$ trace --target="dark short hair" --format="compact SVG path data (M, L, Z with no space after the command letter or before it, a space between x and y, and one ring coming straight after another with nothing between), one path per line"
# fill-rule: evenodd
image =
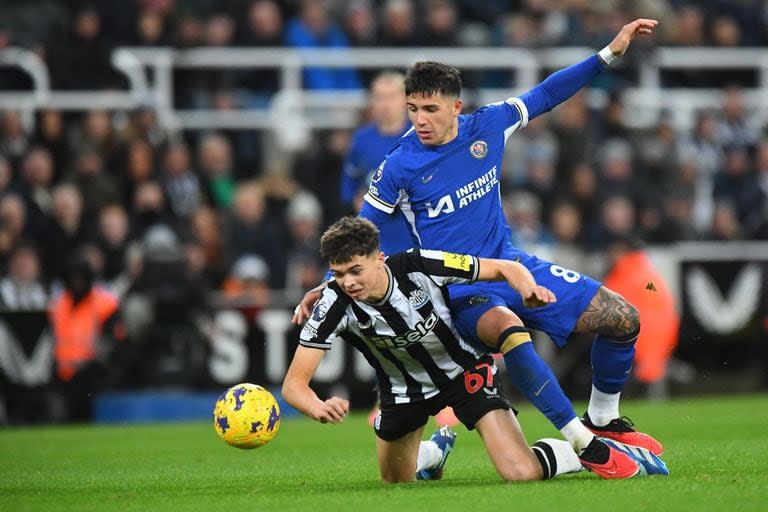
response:
M439 93L445 96L454 96L458 97L461 93L462 83L459 70L456 68L442 63L430 61L424 61L416 63L408 69L405 79L405 92L406 96L417 94L426 96L430 96Z
M321 237L320 248L321 256L332 264L346 263L350 261L356 256L367 256L379 250L380 243L379 230L371 221L358 217L349 216L341 219L328 228Z

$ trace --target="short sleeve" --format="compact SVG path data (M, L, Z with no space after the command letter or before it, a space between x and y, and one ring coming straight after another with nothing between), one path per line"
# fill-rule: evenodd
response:
M378 210L388 214L392 213L397 205L401 194L403 172L397 162L397 157L393 156L388 156L379 166L372 176L368 191L364 197L365 201Z
M493 131L504 131L505 141L510 135L519 129L528 125L528 110L526 105L520 98L514 97L510 97L503 101L489 104L477 111L475 115L482 126L487 127Z
M417 251L411 251L393 256L399 258L406 272L420 272L427 275L437 284L441 286L460 283L471 283L477 280L479 273L479 261L475 256L439 251L422 249Z
M346 329L346 301L331 288L326 288L318 302L313 309L310 317L302 328L299 337L299 343L303 346L328 350L332 348L334 342L341 338L340 334Z

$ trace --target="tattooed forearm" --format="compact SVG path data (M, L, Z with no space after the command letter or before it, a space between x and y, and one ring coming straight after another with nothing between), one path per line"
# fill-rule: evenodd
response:
M620 295L602 286L595 295L587 308L582 314L577 324L576 332L585 333L594 333L619 338L635 334L639 331L640 324L639 313L637 309Z

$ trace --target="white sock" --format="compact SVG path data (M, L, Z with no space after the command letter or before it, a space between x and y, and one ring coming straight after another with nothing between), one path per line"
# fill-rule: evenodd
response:
M443 453L436 443L432 441L421 441L419 446L416 472L433 467L441 462Z
M586 428L578 417L576 417L566 424L560 431L568 442L576 454L580 454L589 444L595 436L590 430Z
M611 421L620 417L619 410L619 403L621 392L612 394L600 392L593 384L587 412L592 423L596 426L605 426Z
M531 448L542 466L544 475L542 479L548 479L563 474L581 471L582 465L579 459L573 450L570 444L565 441L551 438L545 438L537 441Z

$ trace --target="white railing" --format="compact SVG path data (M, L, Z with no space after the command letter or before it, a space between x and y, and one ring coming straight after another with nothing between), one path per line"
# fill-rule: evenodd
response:
M277 130L278 134L301 126L303 130L337 127L352 127L357 123L359 109L365 105L364 91L309 91L301 88L303 70L313 67L353 67L361 69L404 68L416 61L426 59L443 61L464 69L499 69L515 71L515 84L509 89L482 89L465 92L471 101L482 104L525 91L535 85L544 71L564 67L593 53L589 48L556 48L537 50L514 48L402 48L340 49L236 48L206 48L183 50L168 48L141 48L126 47L116 49L112 57L112 64L129 78L129 91L51 91L46 65L33 52L14 48L0 50L0 64L19 66L32 76L33 92L0 92L0 108L84 110L96 108L130 109L149 101L156 107L160 124L168 130L221 128ZM721 106L722 92L717 89L696 89L660 88L662 71L693 69L724 73L734 69L750 69L757 73L758 87L745 91L746 105L762 124L768 121L768 50L755 48L741 49L704 48L658 48L640 63L638 86L625 90L623 98L628 114L627 125L645 128L657 121L661 112L665 110L673 113L673 122L680 128L690 128L697 110ZM229 110L178 110L173 107L173 69L245 69L274 68L280 72L280 88L266 107ZM601 106L606 97L594 90L587 98L593 106ZM154 78L151 84L147 80L148 69Z

